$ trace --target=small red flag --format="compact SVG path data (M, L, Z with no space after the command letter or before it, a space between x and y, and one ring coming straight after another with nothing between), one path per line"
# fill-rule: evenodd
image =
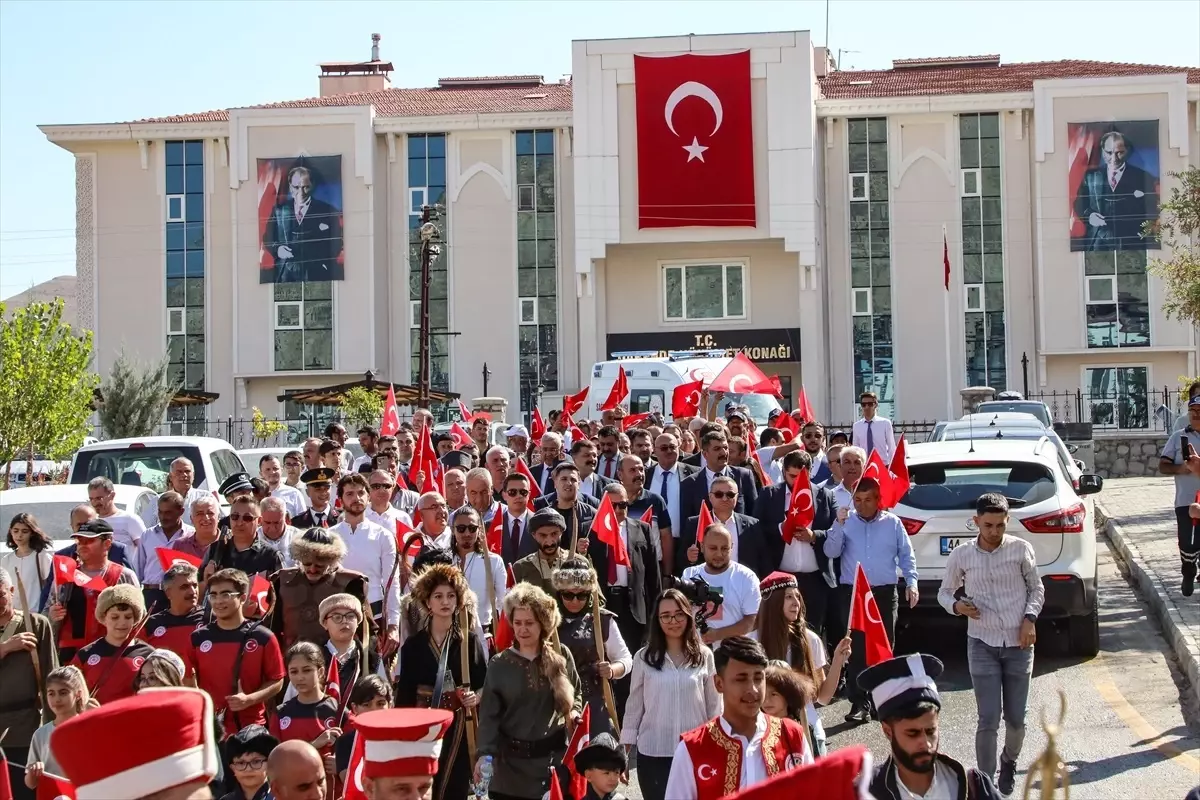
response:
M889 501L887 508L895 507L903 498L911 486L910 477L906 462L906 443L902 433L890 465L890 470L892 478Z
M506 583L506 588L510 589L514 587L516 583L515 575L513 571L512 564L507 564L506 569L507 576Z
M393 436L400 430L400 421L397 403L393 386L390 383L384 405L380 426L380 435Z
M564 395L563 406L563 413L568 416L572 416L580 410L584 406L588 393L588 387L584 387L581 391L574 395Z
M744 352L739 352L717 376L709 386L710 391L717 392L741 393L754 392L763 387L767 387L765 391L771 391L769 379L764 374Z
M74 786L68 779L43 772L38 781L36 796L37 800L75 800L76 794Z
M362 776L365 759L365 739L354 732L355 738L347 771L347 777L345 789L342 800L368 800L362 781Z
M156 551L159 562L164 571L168 570L177 562L181 561L190 564L195 567L199 568L202 562L200 558L193 555L176 550L164 547L159 547Z
M768 378L773 393L775 397L784 398L781 380L778 375L773 375Z
M532 438L535 442L539 442L546 432L546 426L539 408L535 407L532 414L531 421L531 434Z
M702 379L678 385L674 388L672 398L672 417L691 417L698 414L704 383Z
M506 614L502 612L498 615L494 636L495 653L499 653L511 647L515 640L514 632L510 622Z
M865 746L841 747L814 762L781 771L769 779L757 782L733 794L726 796L726 800L777 800L781 798L820 798L824 800L859 800L873 796L865 790L865 785L873 774L871 755Z
M714 522L707 501L702 501L698 515L695 536L695 545L702 550L704 534L708 527Z
M649 418L652 412L645 412L643 413L628 415L621 419L621 430L624 431L632 428Z
M564 800L560 781L555 767L552 765L548 767L549 773L549 783L548 800Z
M404 542L413 534L418 533L411 525L398 518L395 525L396 541L397 551L402 550L404 546Z
M448 433L454 441L455 449L460 449L468 444L472 442L470 435L458 422L453 422Z
M107 586L101 574L91 579L78 568L78 564L72 557L63 555L54 555L53 562L55 577L55 584L60 586L70 583L83 588L95 591L103 591Z
M473 415L461 399L456 401L460 412L461 421L469 423Z
M801 432L794 419L788 413L784 413L777 416L773 425L779 430L784 437L785 441L789 442L795 439Z
M816 415L808 398L805 387L802 384L797 402L798 408L803 420L807 423L816 421Z
M629 395L629 390L626 375L622 366L618 365L618 371L613 385L608 396L600 407L600 411L610 410L621 404L624 399Z
M523 458L518 458L513 468L515 472L525 475L528 479L530 490L530 502L541 496L541 490L531 471Z
M488 527L486 537L488 550L498 555L502 554L503 522L504 516L502 510L497 509L494 514L491 522Z
M606 492L597 510L592 523L592 530L600 541L607 545L610 549L614 564L629 567L631 563L625 543L620 535L615 510L612 505L611 496Z
M649 506L640 518L641 521L649 525L653 526L654 516L654 510L653 506Z
M433 492L442 492L442 466L432 442L432 428L428 426L421 436L414 450L414 454L408 477L410 485L418 485L420 473L425 472L425 479L420 489L420 493Z
M856 566L855 581L853 587L852 609L849 621L850 629L863 632L866 639L864 654L867 667L892 659L893 655L886 630L883 624L879 609L861 563Z
M326 682L325 693L335 699L341 706L342 691L337 656L331 657Z
M261 575L254 575L250 589L250 597L257 605L261 614L265 614L269 606L269 600L270 584L268 580Z
M880 486L880 509L887 509L894 505L893 496L893 482L892 477L878 450L872 450L862 477L874 479Z
M563 765L567 767L570 776L572 796L576 798L582 798L586 795L587 789L586 778L575 769L575 759L578 753L590 743L590 705L585 703L583 713L579 722L573 732L566 752L563 759Z
M793 484L791 501L784 521L782 525L782 537L785 543L790 544L794 539L796 530L800 528L811 528L815 518L815 510L813 493L810 477L807 470L802 469Z

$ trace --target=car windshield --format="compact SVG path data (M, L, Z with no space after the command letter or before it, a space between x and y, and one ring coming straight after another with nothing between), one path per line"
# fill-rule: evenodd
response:
M1031 401L987 401L979 404L977 413L994 412L1012 412L1029 414L1035 417L1047 427L1052 427L1053 423L1043 403Z
M958 510L973 509L979 497L988 492L998 493L1008 498L1012 506L1018 507L1040 503L1055 496L1056 482L1050 468L1038 463L1026 462L989 462L961 461L955 462L913 465L909 466L911 487L902 502L905 506L922 510Z
M185 457L192 461L195 471L193 486L199 486L205 478L204 467L197 448L185 446L157 446L151 447L80 451L77 455L71 478L71 483L86 483L97 477L106 477L115 484L121 484L147 487L159 493L166 491L171 462L180 457ZM233 452L229 451L234 460L229 465L231 472L240 471L241 462Z
M719 403L717 412L722 418L731 404L745 406L756 423L760 426L765 425L772 410L782 407L774 396L765 394L733 394L725 393Z

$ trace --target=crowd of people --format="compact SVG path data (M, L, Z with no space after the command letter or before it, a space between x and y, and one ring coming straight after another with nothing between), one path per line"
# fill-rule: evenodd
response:
M621 405L590 422L553 412L537 436L514 424L502 444L491 444L486 413L461 423L471 441L434 432L431 413L421 409L392 436L361 428L362 458L349 459L341 424L283 456L263 455L256 475L236 474L218 489L230 508L225 517L212 493L195 489L195 467L182 457L170 466L169 485L146 520L114 508L108 480L92 480L88 504L71 511L72 547L56 555L37 520L25 513L13 517L0 578L0 721L16 797L30 797L41 781L65 777L81 799L125 797L199 797L180 788L235 800L360 797L384 798L621 798L621 783L634 779L647 800L726 797L791 771L844 762L855 753L830 752L818 709L842 695L851 700L848 723L881 725L892 752L864 776L876 798L992 798L1011 793L1021 746L1041 587L1027 542L1005 534L1007 503L993 494L979 499L975 547L955 549L939 599L949 612L969 617L968 652L980 710L976 767L967 768L938 751L939 660L917 654L867 665L860 640L847 631L855 573L864 571L890 640L899 602L916 605L918 570L900 519L881 506L881 483L863 474L873 449L889 464L897 444L869 391L861 397L863 417L849 434L779 411L762 428L738 405L714 420L715 396L695 418L666 423L644 414L631 426ZM812 493L812 523L795 527L787 517L802 474ZM119 743L90 754L65 748L90 736ZM141 771L174 753L191 769ZM170 733L162 726L190 714L204 718ZM1006 729L997 771L997 735L1002 718ZM438 452L436 462L420 457L426 443Z

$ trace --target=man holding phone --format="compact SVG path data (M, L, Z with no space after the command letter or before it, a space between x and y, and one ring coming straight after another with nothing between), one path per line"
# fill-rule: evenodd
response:
M1159 474L1174 476L1175 494L1174 503L1177 521L1177 534L1182 576L1181 594L1186 597L1193 595L1200 551L1200 530L1189 512L1189 507L1200 500L1200 395L1192 395L1188 403L1188 424L1180 431L1171 435L1164 446L1159 463Z
M977 499L974 521L979 534L974 542L955 548L949 556L938 596L939 603L951 614L968 617L967 644L969 668L977 705L976 757L979 770L991 778L996 778L997 736L1002 715L1005 723L1005 735L997 786L1005 796L1014 792L1016 763L1023 743L1027 702L1033 665L1036 622L1044 601L1044 588L1038 574L1034 550L1027 540L1005 534L1009 518L1008 500L999 493L987 493Z

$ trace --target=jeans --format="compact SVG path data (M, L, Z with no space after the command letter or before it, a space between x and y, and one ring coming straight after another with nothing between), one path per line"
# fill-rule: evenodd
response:
M1034 659L1034 648L1006 647L993 647L976 638L968 636L967 655L977 707L978 722L975 743L978 769L986 775L995 777L996 767L998 730L1002 715L1005 723L1005 739L1002 757L1006 761L1015 762L1021 751L1025 734L1025 717Z

